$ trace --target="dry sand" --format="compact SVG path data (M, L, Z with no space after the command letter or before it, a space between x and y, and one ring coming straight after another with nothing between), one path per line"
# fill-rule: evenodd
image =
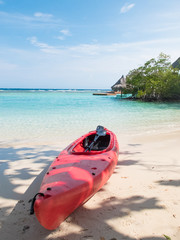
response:
M39 189L40 184L44 174L51 162L66 145L60 146L44 143L34 146L30 143L1 143L0 152L0 240L36 240L43 239L74 240L132 240L136 239L141 240L164 240L168 238L163 235L169 236L173 240L180 240L180 131L177 132L154 134L144 136L128 137L117 136L119 142L120 150L119 161L114 173L104 187L92 198L85 204L79 208L61 224L59 228L53 231L49 231L43 228L38 222L35 215L29 215L30 204L29 201Z

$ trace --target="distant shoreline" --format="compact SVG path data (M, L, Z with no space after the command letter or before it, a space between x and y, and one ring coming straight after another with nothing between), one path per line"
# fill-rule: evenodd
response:
M0 88L0 91L18 91L18 90L22 91L37 90L35 91L42 90L47 91L51 90L53 91L60 90L71 91L69 90L75 91L79 90L80 91L110 91L110 89L101 89L97 88L96 90L96 88L92 89L86 88L88 89L84 88Z

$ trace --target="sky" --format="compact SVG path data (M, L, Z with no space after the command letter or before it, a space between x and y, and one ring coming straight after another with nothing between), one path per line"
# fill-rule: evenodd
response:
M151 58L156 58L162 52L170 56L173 63L180 55L180 0L115 0L4 0L0 0L0 88L50 88L109 89L122 75L126 75L129 71L142 65Z

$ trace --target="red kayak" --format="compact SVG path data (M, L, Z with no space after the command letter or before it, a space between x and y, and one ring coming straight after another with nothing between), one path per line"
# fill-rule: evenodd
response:
M52 230L57 228L73 211L92 197L107 181L112 174L118 160L119 146L115 134L107 129L105 129L101 126L98 126L96 131L92 131L84 135L75 141L62 151L56 159L52 163L44 177L40 188L40 192L36 194L32 201L31 210L31 214L35 213L37 218L41 225L47 229Z

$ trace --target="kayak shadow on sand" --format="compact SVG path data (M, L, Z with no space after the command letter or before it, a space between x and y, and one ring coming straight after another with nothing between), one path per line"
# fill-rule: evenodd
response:
M20 200L23 195L24 194L16 189L19 188L26 187L25 181L35 178L40 171L46 167L49 163L53 161L53 158L59 154L59 151L46 150L46 146L39 146L38 148L34 147L22 147L18 148L10 147L0 148L0 197L4 199L11 200Z
M139 195L123 198L117 195L112 196L109 193L107 188L108 184L105 184L103 188L100 189L87 203L80 207L69 216L60 226L60 227L53 231L46 230L41 226L35 216L29 214L31 205L29 201L39 190L41 182L49 166L50 160L44 169L35 179L24 194L21 194L18 202L9 216L5 220L0 227L0 235L2 239L10 240L14 239L25 240L30 240L35 239L42 240L46 239L69 240L118 240L132 240L136 239L122 233L121 227L125 224L131 225L131 222L127 223L125 218L131 215L131 212L137 212L154 209L163 209L163 206L159 205L158 199L154 197L149 198ZM149 236L151 237L140 238L143 240L164 240L164 237L157 237ZM120 224L115 228L109 223L115 220L120 219ZM131 162L127 162L127 165L131 165L136 164L136 161L131 160ZM119 165L126 165L125 162Z
M121 225L117 226L118 230L116 230L107 222L121 218L123 224L123 218L127 216L132 212L142 211L148 209L161 209L164 207L159 204L157 198L146 198L142 196L133 196L125 199L115 196L109 197L108 193L105 191L106 185L91 199L87 203L80 207L75 211L61 224L59 228L53 231L46 230L40 225L35 216L29 214L30 206L29 200L32 198L32 194L38 192L43 177L48 168L48 165L36 178L18 202L9 216L1 227L0 232L2 239L10 240L15 239L24 240L39 239L37 240L49 239L72 240L78 240L82 239L91 240L112 240L134 240L135 238L130 237L121 233ZM164 237L147 237L140 239L144 240L164 240ZM72 233L72 231L66 231L74 227L72 226L76 226L81 229ZM97 202L96 207L92 207L94 199L95 197ZM53 238L53 234L57 234L58 238Z
M39 191L39 188L44 175L53 159L59 154L59 151L54 150L50 150L49 151L50 147L45 145L30 147L9 147L0 148L0 196L1 200L0 211L0 238L9 240L14 239L23 239L22 236L16 236L16 234L23 233L28 229L28 224L29 210L30 206L29 199L33 198L34 194ZM24 194L22 190L18 192L18 188L22 189L26 189L26 181L33 179L34 177L35 179ZM13 209L13 204L18 201L14 208ZM39 174L41 168L43 171ZM11 211L10 215L8 213Z
M114 197L109 197L101 200L97 207L93 209L89 209L89 206L86 207L86 204L79 208L66 219L66 224L70 225L75 224L80 225L82 230L78 234L74 234L64 235L64 239L72 240L85 239L92 240L96 239L101 240L101 239L106 240L135 240L135 237L131 237L122 233L121 230L124 224L128 224L130 228L132 223L130 222L127 223L123 218L130 216L132 212L136 212L153 209L163 209L163 206L159 205L157 198L146 198L142 196L134 196L127 198L121 198L113 196ZM141 240L164 240L164 238L156 236L157 237L149 237L141 238ZM113 219L116 223L117 218L121 219L120 224L113 228L112 224L108 224L108 222L112 222ZM101 198L101 193L98 192L99 198Z
M0 236L2 236L4 240L5 239L9 240L14 238L15 239L19 239L19 240L23 239L23 235L27 229L28 229L34 225L35 216L30 216L30 201L33 197L33 193L34 194L39 191L40 185L45 173L47 170L49 166L47 166L36 178L27 190L22 196L21 194L21 199L19 200L14 208L10 214L5 220L2 224L0 231Z

